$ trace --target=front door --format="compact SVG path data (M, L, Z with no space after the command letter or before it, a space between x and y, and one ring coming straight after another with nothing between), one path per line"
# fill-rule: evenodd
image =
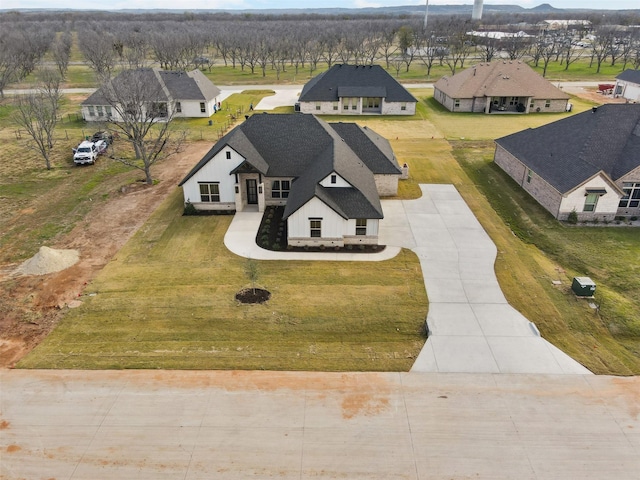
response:
M257 179L247 179L246 181L247 203L250 204L258 204Z

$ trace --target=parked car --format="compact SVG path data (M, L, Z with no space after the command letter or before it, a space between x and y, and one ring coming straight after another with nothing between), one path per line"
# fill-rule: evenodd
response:
M98 154L98 147L95 142L88 141L84 141L79 144L77 148L73 149L74 153L74 163L77 165L94 164L97 158ZM103 148L106 149L106 146Z
M107 144L111 144L113 141L113 136L111 133L104 131L99 131L94 133L91 139L91 141L96 142L101 140L106 142Z

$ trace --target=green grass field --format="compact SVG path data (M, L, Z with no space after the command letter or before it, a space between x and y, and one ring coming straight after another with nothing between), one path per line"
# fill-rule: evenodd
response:
M383 263L258 262L261 274L258 283L274 294L265 306L238 306L233 294L250 283L243 272L247 261L228 253L221 242L231 217L181 217L181 192L177 190L87 289L84 305L67 313L62 323L43 344L17 366L27 368L209 368L344 370L408 370L425 339L422 330L428 306L417 258L410 252ZM414 198L419 195L418 183L451 183L456 186L498 247L496 272L508 301L538 326L543 336L596 373L627 375L640 373L640 290L637 259L640 252L640 237L635 229L615 227L565 227L553 219L491 163L494 138L567 115L494 116L453 114L434 107L428 90L419 90L420 104L415 118L362 117L357 120L389 139L400 162L409 164L411 179L400 186L399 198ZM54 185L55 174L62 177L59 188L65 188L64 170L43 176L37 167L15 172L6 197L16 204L35 202L28 182ZM597 282L597 312L571 294L569 286L573 275L589 275ZM13 233L12 243L28 242L37 246L40 230ZM82 179L85 191L96 181L110 181L110 177ZM44 217L48 211L36 209L35 215ZM562 280L561 287L554 286L551 280Z

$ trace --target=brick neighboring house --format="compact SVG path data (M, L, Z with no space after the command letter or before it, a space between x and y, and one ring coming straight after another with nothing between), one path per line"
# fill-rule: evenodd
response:
M351 123L327 123L312 115L294 114L263 114L252 115L219 140L179 184L183 189L184 201L203 211L262 211L269 205L284 206L284 217L287 222L287 242L293 246L342 246L350 244L377 244L379 221L384 217L379 197L396 195L401 171L388 141L370 129Z
M617 216L640 217L640 104L608 104L537 128L526 130L497 139L494 161L498 165L557 219L565 221L574 209L580 221L599 220L612 220Z
M153 107L164 113L167 117L182 118L207 118L214 114L214 106L221 91L198 69L189 72L179 71L166 71L156 68L141 68L134 70L128 70L121 73L113 79L114 85L124 85L128 82L134 81L132 77L136 77L135 81L146 86L149 93L153 98ZM114 108L103 91L99 89L82 102L82 114L85 121L104 121L110 118L118 122L120 108Z
M617 97L622 97L631 102L640 103L640 70L635 70L627 69L616 77L616 83L614 89L614 95Z
M407 90L379 65L368 65L364 66L343 64L335 64L328 70L311 79L304 87L298 101L300 112L311 114L334 115L366 115L371 114L394 115L415 115L417 100Z
M570 96L554 86L522 61L499 61L481 63L449 77L445 75L434 84L434 99L453 112L506 113L561 112L568 110L568 101Z

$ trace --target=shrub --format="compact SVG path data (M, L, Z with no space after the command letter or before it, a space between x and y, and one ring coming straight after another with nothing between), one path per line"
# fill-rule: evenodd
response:
M185 204L184 208L183 215L187 216L196 215L198 214L198 212L194 205L190 202L188 200Z
M573 209L569 214L567 220L568 223L570 224L574 224L574 225L578 223L578 215L575 209Z

